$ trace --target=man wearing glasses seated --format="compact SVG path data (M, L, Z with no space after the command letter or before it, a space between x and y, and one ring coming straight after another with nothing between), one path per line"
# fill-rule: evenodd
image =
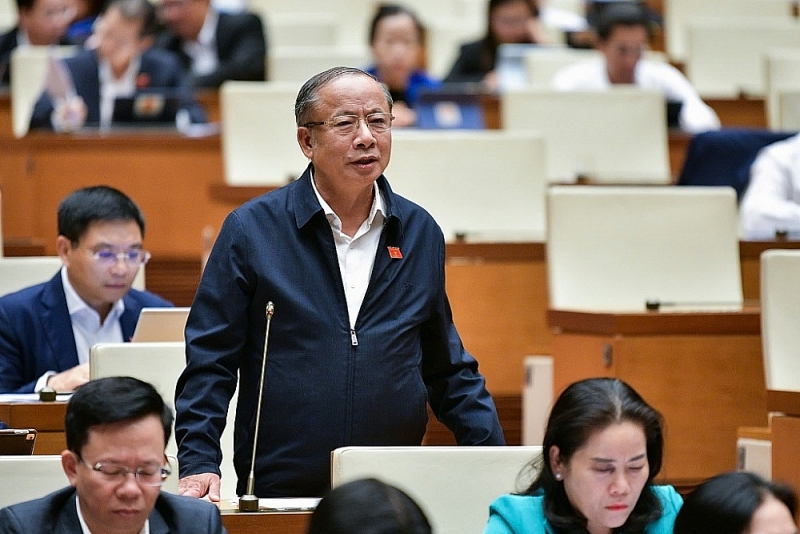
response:
M130 341L142 307L168 307L172 304L154 294L130 288L140 268L151 256L143 247L144 221L142 213L132 200L119 191L103 185L77 190L64 199L58 207L58 233L56 248L64 266L51 280L0 298L0 393L22 393L37 392L47 386L60 392L72 391L89 380L89 350L95 343Z
M90 382L73 395L67 407L65 421L67 449L61 453L63 469L71 485L37 500L14 505L0 511L0 531L11 533L44 532L105 533L225 533L218 508L210 503L162 492L160 487L171 474L164 452L172 427L173 413L152 385L130 377L107 377Z

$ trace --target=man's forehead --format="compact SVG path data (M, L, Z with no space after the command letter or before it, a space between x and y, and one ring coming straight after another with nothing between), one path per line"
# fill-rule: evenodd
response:
M366 108L370 111L388 111L388 104L385 93L379 83L370 77L363 75L346 75L333 80L318 90L320 104L319 108L324 111L345 112L356 112Z

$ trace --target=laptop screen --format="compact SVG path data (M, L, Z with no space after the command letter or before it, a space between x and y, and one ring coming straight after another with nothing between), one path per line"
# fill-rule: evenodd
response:
M443 86L439 89L420 92L415 107L417 115L417 127L424 129L484 129L485 125L481 94L475 91L473 84L456 84Z
M137 93L132 97L122 97L115 100L112 118L112 124L162 125L175 123L176 115L181 105L181 101L179 97L167 94L154 92Z

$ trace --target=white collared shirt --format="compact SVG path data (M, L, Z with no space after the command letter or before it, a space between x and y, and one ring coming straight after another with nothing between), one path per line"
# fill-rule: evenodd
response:
M385 218L386 209L384 200L376 183L373 184L373 202L368 217L361 225L352 238L343 232L340 218L334 212L321 196L317 188L312 173L312 186L330 224L337 251L338 261L348 308L350 328L354 329L358 314L366 293L370 279Z
M77 513L81 528L83 534L92 534L85 521L82 514L80 506L79 498L76 494L76 505ZM142 528L139 532L139 534L150 534L149 523L149 517L145 522Z
M61 276L78 357L79 364L88 363L90 348L95 344L103 342L124 342L121 326L119 319L125 309L124 301L121 299L114 303L104 323L100 325L100 315L81 298L69 281L66 271L66 267L61 266ZM55 370L49 370L38 379L34 391L39 392L45 387L50 376L57 374Z
M102 60L99 65L100 99L100 125L107 128L112 122L115 99L119 97L132 97L136 91L136 79L139 72L141 61L140 56L136 56L132 60L122 77L118 79L114 77L109 64Z
M187 41L182 44L183 51L192 59L192 72L196 75L205 75L210 73L217 69L219 61L216 46L216 39L215 35L218 21L218 13L213 9L209 7L203 25L197 37L197 41Z
M17 32L17 46L25 46L30 45L30 40L26 31L20 28Z

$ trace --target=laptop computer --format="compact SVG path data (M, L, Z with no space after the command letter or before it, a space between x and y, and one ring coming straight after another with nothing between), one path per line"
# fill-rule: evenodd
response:
M475 92L473 84L454 84L444 86L440 89L423 91L419 93L415 108L417 115L417 127L423 129L485 129L485 122L480 92Z
M174 125L177 113L181 106L181 98L172 94L159 92L140 92L131 97L121 97L115 99L114 108L112 116L112 124L116 125L133 124L139 126L153 125L157 126Z
M33 454L34 447L37 435L36 429L0 429L0 455L29 455Z
M131 342L184 342L184 330L190 307L156 308L144 307L141 311Z

